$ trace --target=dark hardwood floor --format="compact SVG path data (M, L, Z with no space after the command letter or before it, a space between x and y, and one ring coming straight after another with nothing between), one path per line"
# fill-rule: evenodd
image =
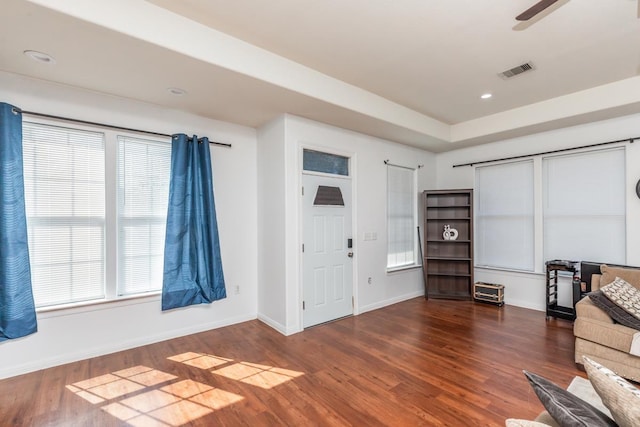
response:
M344 425L367 426L503 426L507 417L532 419L543 409L522 373L524 369L540 374L566 388L574 376L586 376L574 366L572 322L546 319L544 313L510 306L499 307L463 301L426 300L419 298L310 329L287 338L257 320L40 371L0 381L0 425L31 426L273 426ZM10 351L10 344L4 345L2 351Z

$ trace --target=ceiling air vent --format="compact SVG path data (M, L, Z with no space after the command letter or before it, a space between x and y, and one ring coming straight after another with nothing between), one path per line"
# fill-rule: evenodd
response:
M530 62L526 62L526 63L510 69L503 72L499 73L499 76L504 79L508 79L516 76L523 73L534 69L534 65Z

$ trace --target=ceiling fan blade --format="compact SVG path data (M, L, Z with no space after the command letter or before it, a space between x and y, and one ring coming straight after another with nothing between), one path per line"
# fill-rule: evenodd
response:
M525 11L516 17L516 20L521 21L526 21L532 18L536 15L543 11L558 1L559 0L541 0Z

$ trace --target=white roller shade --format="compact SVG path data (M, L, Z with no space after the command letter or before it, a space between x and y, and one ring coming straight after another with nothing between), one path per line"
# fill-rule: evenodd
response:
M583 260L624 264L626 260L626 238L625 223L626 201L625 178L625 152L622 148L543 158L543 186L544 260L558 259Z
M530 271L534 271L534 177L533 160L480 167L476 168L476 229L476 265Z
M388 235L388 257L387 268L397 268L416 264L417 208L417 196L415 170L391 165L387 165L387 213Z

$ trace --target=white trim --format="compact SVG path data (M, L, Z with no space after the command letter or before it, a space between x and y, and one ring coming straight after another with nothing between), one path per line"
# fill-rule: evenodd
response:
M422 267L422 264L416 263L399 267L387 268L385 273L390 274L406 271L409 270L418 269Z
M320 172L303 170L301 174L304 175L310 175L322 177L335 178L349 180L353 179L351 175L341 175L337 174L325 173Z
M473 269L480 270L484 270L494 272L499 272L515 274L520 275L527 275L544 277L546 274L545 272L521 270L505 268L485 266L481 266L475 265Z
M256 315L246 314L245 315L237 316L218 321L207 323L201 323L197 325L125 341L92 348L79 351L62 354L32 362L20 365L0 368L0 379L6 378L38 370L99 356L130 349L176 338L236 324L256 319Z
M70 304L41 307L36 310L39 319L45 319L55 317L59 317L78 314L88 312L111 309L133 305L149 303L161 300L161 291L148 292L150 293L132 295L109 300L107 299L93 300Z
M509 303L505 302L505 305L507 305L519 307L537 311L542 312L546 312L546 307L538 305L529 300L516 300L512 299L508 302Z
M370 311L376 310L381 308L408 300L413 298L420 297L424 297L424 290L419 290L421 291L416 291L396 297L389 299L377 302L366 306L361 307L360 313L364 313Z
M287 328L286 326L263 314L258 314L257 319L275 330L283 335L287 336L295 334L303 331L303 329L293 328Z

